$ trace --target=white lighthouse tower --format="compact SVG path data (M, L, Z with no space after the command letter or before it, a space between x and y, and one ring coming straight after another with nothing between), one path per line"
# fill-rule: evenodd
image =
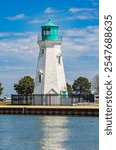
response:
M37 42L38 44L40 49L38 59L36 73L35 81L34 94L57 94L66 95L67 93L66 83L65 78L64 70L62 56L61 48L62 40L58 35L58 26L52 23L50 19L49 22L45 24L41 27L41 41L39 38Z

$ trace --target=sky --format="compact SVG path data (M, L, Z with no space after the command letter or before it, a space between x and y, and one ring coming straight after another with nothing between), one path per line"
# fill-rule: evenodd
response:
M43 24L48 22L48 18L51 18L51 21L59 26L59 33L63 39L62 50L63 58L66 80L68 83L72 84L74 80L81 76L85 77L92 81L93 77L99 72L99 5L98 0L0 0L0 81L4 89L3 94L6 95L14 94L14 83L18 83L19 79L27 75L32 76L30 77L35 78L36 69L37 63L37 59L39 52L39 47L37 44L37 38L39 34L40 36L41 27Z

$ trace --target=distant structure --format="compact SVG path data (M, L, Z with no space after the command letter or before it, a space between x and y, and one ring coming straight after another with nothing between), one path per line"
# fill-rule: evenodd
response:
M62 38L58 36L58 26L52 23L50 19L48 20L50 21L42 26L41 27L41 41L39 38L37 42L38 44L40 49L38 59L36 73L35 81L34 94L55 94L66 95L67 93L67 91L65 77L63 63L61 50Z

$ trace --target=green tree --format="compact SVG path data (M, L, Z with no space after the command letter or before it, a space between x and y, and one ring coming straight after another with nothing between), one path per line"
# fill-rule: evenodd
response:
M0 82L0 97L3 92L2 82L1 84Z
M90 92L91 86L91 82L88 82L90 81L86 78L84 77L81 77L77 78L74 82L72 86L74 91L78 93L80 93L80 95L86 95Z
M34 79L33 79L29 76L24 76L24 77L20 79L18 84L14 84L14 88L17 93L21 95L28 95L33 93L34 89Z
M67 84L67 89L69 96L72 92L72 86L71 85L67 83L66 86Z

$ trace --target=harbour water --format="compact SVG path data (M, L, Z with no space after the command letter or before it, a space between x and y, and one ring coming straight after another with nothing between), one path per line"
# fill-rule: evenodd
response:
M97 117L82 117L76 116L78 117L72 116L45 116L23 115L0 115L0 150L98 150L99 148L99 118Z

